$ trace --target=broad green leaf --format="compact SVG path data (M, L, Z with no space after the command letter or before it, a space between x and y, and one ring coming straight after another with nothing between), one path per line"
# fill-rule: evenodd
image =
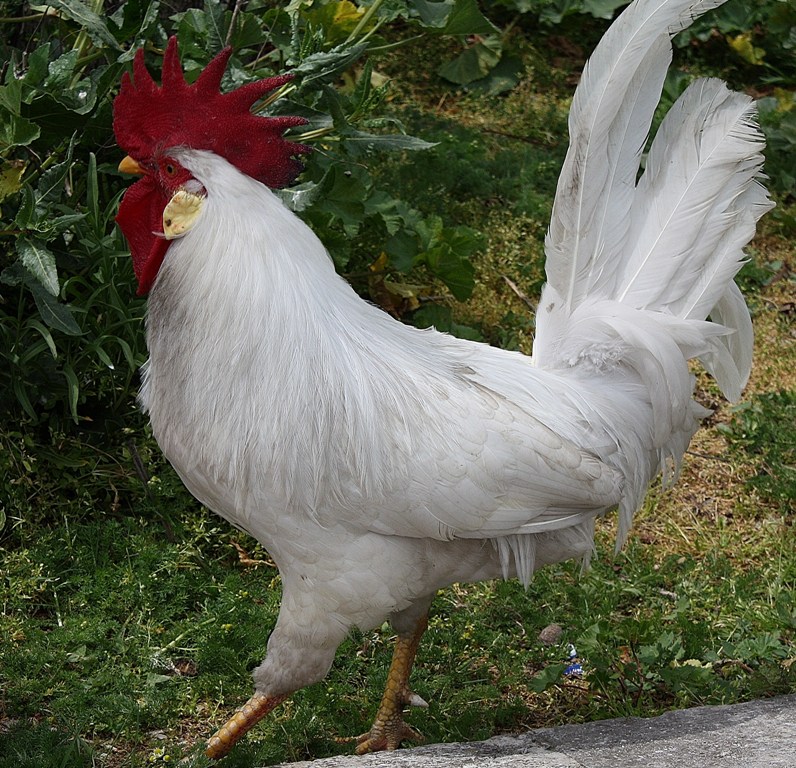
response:
M458 255L448 246L443 246L433 250L427 254L427 259L432 270L446 285L456 299L463 301L469 298L474 288L474 282L475 270L473 265L469 260Z
M49 64L47 77L44 84L45 88L49 91L55 93L61 90L69 88L74 73L78 58L78 50L71 50L61 56Z
M534 676L529 682L530 689L537 693L541 693L554 684L561 681L563 673L568 664L560 663L554 663L547 666Z
M49 42L40 46L27 57L27 69L23 79L24 87L22 100L28 103L34 98L47 76L51 44Z
M410 7L415 10L424 26L436 29L443 29L453 9L453 3L448 1L438 2L431 2L427 0L412 0Z
M97 82L93 79L83 79L66 89L52 93L51 96L58 102L77 114L82 115L89 113L94 109L97 99Z
M0 86L0 107L15 116L19 116L22 100L22 81L16 80L12 76L5 85Z
M25 237L21 237L17 240L16 249L22 263L43 289L53 296L58 296L59 287L55 257L42 241Z
M250 47L257 48L262 45L263 39L263 32L261 24L258 17L253 14L247 13L240 13L237 18L234 30L229 43L237 50ZM271 27L272 43L276 44L273 40L274 31Z
M582 0L551 0L551 2L543 6L539 12L539 18L540 22L548 24L559 24L566 16L582 11Z
M589 13L596 18L600 18L609 20L614 17L616 9L627 4L627 0L584 0L583 5L583 10Z
M426 0L410 0L409 6L415 10L424 26L431 28L442 34L455 35L484 35L496 33L496 27L483 16L478 7L476 0L446 0L442 2L430 2Z
M440 66L437 73L444 78L458 85L466 85L485 77L500 61L502 49L501 39L497 36L484 38L479 42L465 50L462 54L455 59Z
M49 0L48 5L59 10L63 16L76 22L101 49L108 47L114 50L120 51L121 47L101 16L91 10L87 4L81 0Z
M31 290L41 317L45 324L53 329L69 335L82 335L81 330L68 306L60 302L37 284L32 284Z
M215 53L223 49L226 32L223 17L225 9L218 4L206 3L204 9L190 8L181 15L177 32L184 58L189 52L198 59L208 52ZM191 47L197 47L196 51L190 51Z
M496 33L498 29L480 12L476 0L456 0L441 32L448 35L488 35Z
M306 209L314 203L318 198L321 191L322 185L314 182L308 182L276 191L285 204L294 212L300 212Z
M11 80L5 85L0 87L0 155L15 146L27 146L40 136L40 128L32 122L20 114L23 87L22 80Z
M16 146L27 146L37 139L40 134L40 128L32 122L22 117L0 112L0 154L4 154L9 149Z
M467 86L469 90L489 95L497 95L513 89L519 82L524 71L524 65L522 61L513 57L503 57L497 65L483 78L470 82Z
M117 39L122 40L130 39L136 41L142 40L149 35L151 29L158 20L159 1L142 2L142 0L129 0L119 4L118 9L110 17L118 29L116 33ZM131 45L130 49L134 53L138 45Z
M399 271L406 272L415 266L418 253L418 246L417 237L404 229L395 232L385 243L385 251L389 254L392 266Z

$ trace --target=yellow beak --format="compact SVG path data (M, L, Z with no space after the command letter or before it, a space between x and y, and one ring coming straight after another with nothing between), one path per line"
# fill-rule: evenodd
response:
M138 162L128 155L123 158L118 167L118 170L123 173L134 175L144 175L145 171L141 167Z

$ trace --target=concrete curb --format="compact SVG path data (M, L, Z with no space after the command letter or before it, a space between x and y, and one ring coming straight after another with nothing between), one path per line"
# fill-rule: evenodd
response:
M292 768L751 768L796 768L796 694L734 705L701 707L667 713L655 718L623 718L534 730L518 736L498 736L483 742L433 745L361 757L343 756L290 764Z

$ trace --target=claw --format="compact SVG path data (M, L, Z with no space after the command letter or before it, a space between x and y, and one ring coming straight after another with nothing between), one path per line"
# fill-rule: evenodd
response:
M424 708L428 708L429 704L420 696L413 692L409 692L407 700L407 704L411 706L419 707Z
M357 744L355 752L359 755L380 751L393 751L399 748L402 741L410 741L421 744L425 739L420 733L404 722L402 718L398 718L383 725L375 724L370 731L356 738Z

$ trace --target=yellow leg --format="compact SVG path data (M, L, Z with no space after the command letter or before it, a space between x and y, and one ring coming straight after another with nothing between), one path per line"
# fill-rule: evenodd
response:
M225 756L239 739L243 736L258 722L278 705L286 699L287 695L269 697L256 692L244 706L240 709L209 739L205 754L212 759L219 759Z
M428 623L425 614L410 633L398 635L383 697L374 722L369 732L357 738L358 745L356 749L357 755L384 750L391 751L397 749L403 740L423 741L423 737L403 721L403 710L409 704L425 706L425 702L409 690L408 682L419 643Z

